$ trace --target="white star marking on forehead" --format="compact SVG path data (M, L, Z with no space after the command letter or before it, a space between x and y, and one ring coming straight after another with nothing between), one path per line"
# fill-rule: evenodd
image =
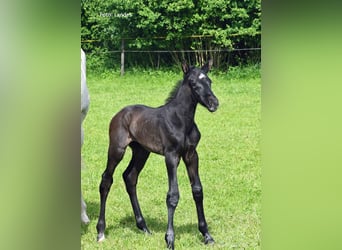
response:
M200 73L199 78L200 79L207 77L202 73Z

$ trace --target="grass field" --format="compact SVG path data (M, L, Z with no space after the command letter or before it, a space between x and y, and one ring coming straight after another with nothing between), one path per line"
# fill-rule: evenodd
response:
M196 122L202 135L201 140L197 148L200 160L200 176L202 181L204 194L204 207L210 232L216 242L213 246L204 246L202 236L197 228L196 210L184 164L180 164L178 171L180 198L174 220L176 238L175 249L260 249L261 192L260 141L260 109L261 81L258 74L243 75L235 74L233 79L229 75L208 73L213 82L212 88L220 102L219 108L215 113L211 113L201 106L197 107ZM123 172L128 164L131 154L128 148L125 157L116 169L114 180L107 202L106 219L106 240L100 244L96 242L96 226L99 210L99 195L98 188L101 176L106 164L108 141L108 127L111 117L123 107L132 104L143 104L156 107L162 105L176 82L182 78L182 74L164 71L144 72L140 73L131 71L121 78L117 73L103 76L88 76L88 85L91 97L90 109L85 121L85 142L82 150L85 166L82 171L82 189L91 223L87 226L81 226L81 248L89 250L98 249L166 249L164 238L167 224L166 194L168 187L166 168L162 156L152 154L140 176L137 191L142 211L152 235L145 235L136 228L133 213L122 177Z

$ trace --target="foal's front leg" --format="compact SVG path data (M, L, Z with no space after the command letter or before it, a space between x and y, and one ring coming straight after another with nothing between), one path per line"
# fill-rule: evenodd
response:
M207 224L204 213L203 202L203 191L201 183L198 172L198 155L196 150L192 149L185 153L183 157L183 160L186 166L191 185L192 189L193 198L195 202L197 211L198 219L198 226L199 230L202 234L204 236L204 240L205 244L213 244L214 240L209 233Z
M173 222L174 214L176 208L179 200L179 192L177 178L177 168L179 163L180 157L175 153L167 153L169 154L165 154L165 158L167 169L168 176L169 188L167 195L166 201L168 212L168 223L167 230L165 236L165 240L168 248L174 249L174 244L175 238Z

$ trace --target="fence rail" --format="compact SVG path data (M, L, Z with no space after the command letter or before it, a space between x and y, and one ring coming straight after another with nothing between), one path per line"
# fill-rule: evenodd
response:
M261 47L259 42L248 44L252 47L247 48L243 48L244 45L240 44L240 48L214 48L207 44L205 44L207 40L215 37L212 35L193 35L178 37L178 39L201 39L198 41L205 43L194 49L189 49L189 44L187 44L184 50L180 49L176 51L173 47L171 50L165 49L159 49L153 50L148 48L144 48L140 50L135 48L129 49L126 44L131 40L139 39L142 40L170 40L165 36L159 36L147 38L139 37L123 37L116 39L87 39L81 40L82 44L98 43L96 44L101 47L101 45L108 48L103 50L97 50L93 51L93 54L102 55L112 57L111 54L116 58L116 54L120 54L117 59L120 60L121 75L123 75L125 70L125 60L130 63L133 63L142 58L146 63L146 58L150 61L152 66L156 64L158 68L161 62L162 63L169 60L169 58L174 61L179 61L180 57L187 57L188 60L193 60L197 63L202 63L209 55L212 57L217 57L216 65L224 65L225 62L229 63L231 59L230 53L238 53L242 58L252 54L252 58L256 58L260 61L260 55ZM230 37L244 36L261 36L261 31L258 31L252 34L245 34L239 33L229 34ZM107 47L106 44L115 41L116 46ZM258 37L256 41L261 39ZM116 43L120 40L120 44ZM169 56L165 54L171 54Z
M200 50L196 49L192 50L126 50L125 48L124 52L133 53L189 53L208 52L227 52L240 51L244 51L261 50L261 48L243 48L239 49L211 49L206 50L204 49ZM121 50L113 50L109 51L95 52L96 53L120 53L123 51Z
M125 60L132 61L132 55L129 54L147 53L152 65L153 65L155 60L158 68L162 57L158 54L170 54L173 59L171 60L179 61L179 55L183 55L181 57L187 55L188 59L195 58L195 62L201 62L210 55L224 53L229 53L233 52L242 53L254 53L253 51L258 54L257 50L258 51L262 51L260 47L241 48L218 48L213 49L209 47L208 49L199 48L197 49L181 49L177 50L173 49L172 50L162 49L151 50L141 49L143 50L135 49L126 49L126 41L132 40L137 38L121 38L121 44L120 49L114 50L103 50L93 51L93 54L101 55L101 54L105 55L116 54L120 54L120 69L121 75L124 75L125 69ZM194 35L183 38L208 38L213 37L208 35ZM80 42L84 44L88 43L99 42L105 42L102 40L84 40ZM166 37L153 37L153 39L166 39ZM233 36L244 35L242 34L231 34ZM133 58L141 58L141 54L138 57L134 56ZM256 34L256 35L261 34L261 32ZM228 62L230 57L228 55Z
M215 36L211 35L188 35L190 36L185 36L179 37L183 39L186 38L212 38ZM237 33L231 34L228 36L233 37L242 36L261 35L261 31L258 31L252 34L245 34ZM87 39L89 40L84 40L80 42L83 43L88 43L106 41L111 41L109 40L91 39ZM149 38L150 39L167 39L167 37L165 36L158 36ZM138 38L136 37L123 37L119 39L122 40L122 39L126 40L133 40ZM141 38L146 40L148 38Z

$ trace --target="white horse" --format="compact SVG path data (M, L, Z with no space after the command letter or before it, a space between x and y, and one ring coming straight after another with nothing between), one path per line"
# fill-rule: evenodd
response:
M90 102L88 89L86 83L86 56L83 50L81 48L81 147L82 147L84 139L84 133L83 129L82 124L85 118L89 108L89 104ZM82 196L82 191L81 194L81 222L87 224L90 222L89 218L86 212L86 204ZM82 156L81 154L81 164L83 163Z

